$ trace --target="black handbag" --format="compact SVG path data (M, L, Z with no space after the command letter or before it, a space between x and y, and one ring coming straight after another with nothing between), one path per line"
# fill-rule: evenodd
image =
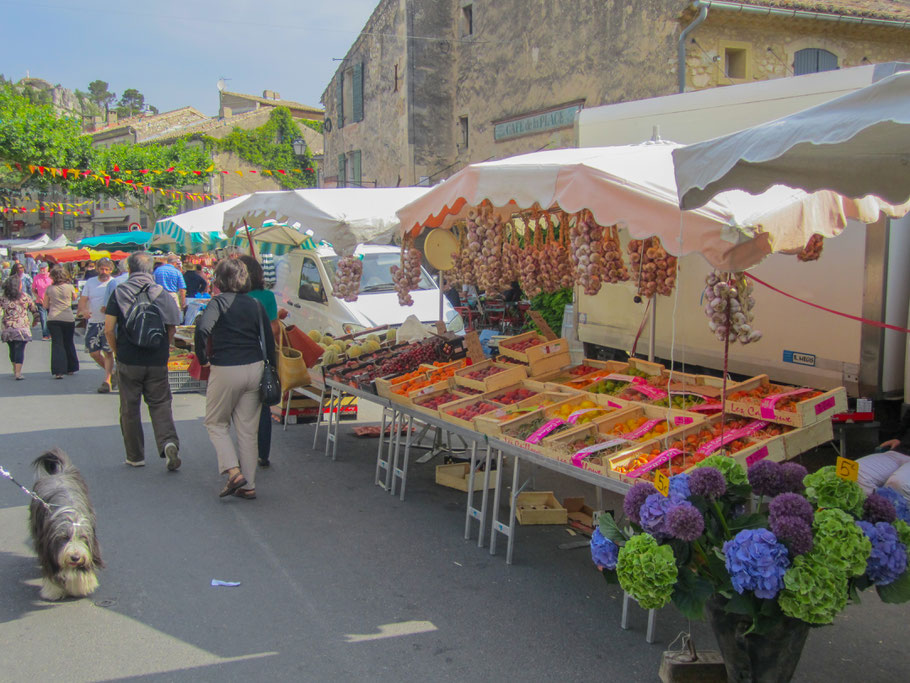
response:
M276 368L270 363L265 345L264 328L262 320L264 310L260 302L257 301L259 310L259 323L260 331L259 338L264 364L259 386L259 391L262 403L268 406L272 406L276 405L281 401L282 393L279 377Z

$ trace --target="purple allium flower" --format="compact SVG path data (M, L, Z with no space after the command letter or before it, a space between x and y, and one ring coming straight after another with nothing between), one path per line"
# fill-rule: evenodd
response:
M905 498L896 490L886 486L875 489L874 493L887 499L894 505L897 517L907 523L910 523L910 506Z
M873 493L866 498L863 504L863 520L874 524L878 522L893 523L897 518L896 508L891 501L884 497L875 493Z
M747 472L748 480L752 487L754 494L761 496L775 496L783 492L782 481L782 477L779 463L767 460L762 460L748 468Z
M812 504L804 497L796 493L784 493L772 499L769 504L769 520L773 525L775 517L795 517L800 519L811 526L814 516L814 510Z
M750 589L758 598L773 599L784 586L783 577L790 563L786 547L777 540L773 533L766 529L747 529L739 532L733 540L724 543L725 564L735 590L740 593Z
M804 477L808 474L807 469L799 463L791 462L780 463L780 468L782 492L802 493L805 489L803 482Z
M648 496L640 508L640 524L643 530L657 537L662 535L666 535L666 516L669 512L676 504L669 498L664 496L660 493L655 493Z
M669 510L666 516L665 527L667 533L671 536L686 542L690 542L699 538L704 530L704 519L700 511L688 502L680 502Z
M691 494L688 483L689 479L689 475L685 473L681 473L669 477L669 495L671 499L678 501L686 500Z
M605 568L611 570L615 569L618 557L619 547L612 541L603 536L599 529L595 529L590 542L591 553L593 562L601 569Z
M866 573L871 581L878 585L886 585L892 583L903 574L907 567L907 547L899 541L897 532L891 524L880 522L873 524L862 521L855 522L870 540L872 544L872 550L868 560Z
M640 524L641 520L639 511L648 496L657 493L657 489L650 482L638 482L628 491L624 499L623 508L626 515L633 523Z
M726 481L722 473L718 469L710 467L704 467L693 470L689 476L689 487L692 495L715 498L723 495L726 491Z
M811 526L802 519L794 516L776 516L770 520L770 528L777 538L785 542L789 549L791 555L795 556L807 553L813 548L814 542Z

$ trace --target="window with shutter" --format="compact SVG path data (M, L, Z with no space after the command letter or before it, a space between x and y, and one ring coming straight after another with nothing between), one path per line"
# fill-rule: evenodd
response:
M351 173L351 184L355 187L362 187L361 150L356 150L350 153Z
M339 70L336 82L336 107L337 111L336 118L336 124L339 129L344 125L344 70Z
M837 56L827 50L816 48L808 48L797 51L794 56L794 75L801 75L839 69Z
M363 104L363 63L359 62L354 65L353 72L352 112L352 121L357 122L362 121L364 117Z
M336 186L339 187L346 187L347 185L346 178L347 180L347 170L346 157L343 153L338 156L338 178Z

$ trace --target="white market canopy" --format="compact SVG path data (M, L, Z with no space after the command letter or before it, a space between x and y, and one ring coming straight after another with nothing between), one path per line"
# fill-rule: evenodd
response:
M219 247L227 246L231 242L222 230L225 212L248 198L251 195L243 195L232 199L159 220L155 224L148 246L150 248L160 248L175 251L179 253L197 253L212 250Z
M0 240L0 246L7 247L15 251L26 251L45 247L51 243L50 237L46 234L42 234L33 238Z
M697 210L679 211L672 152L682 146L667 141L636 145L555 150L532 153L495 161L471 164L398 212L403 231L416 235L425 227L449 227L486 199L506 221L514 212L535 208L549 209L556 207L571 214L588 208L598 224L625 227L634 239L659 236L666 250L676 256L698 252L717 269L737 271L752 267L771 252L800 250L815 232L835 234L844 228L849 217L871 222L878 218L879 206L874 202L852 202L832 192L807 193L778 185L757 197L741 191L724 193Z
M358 244L390 244L399 230L398 210L428 192L429 188L419 187L402 188L328 188L257 192L249 195L245 201L237 204L225 213L224 230L228 236L233 236L237 230L243 227L243 220L252 228L261 227L266 220L274 220L292 225L299 223L299 230L317 241L323 240L332 244L338 253L350 254Z
M854 92L797 113L745 130L674 151L679 204L686 209L702 206L717 194L734 188L758 193L777 183L810 191L828 189L854 199L872 195L896 206L910 201L910 71L896 73ZM903 215L910 206L887 211L891 215Z

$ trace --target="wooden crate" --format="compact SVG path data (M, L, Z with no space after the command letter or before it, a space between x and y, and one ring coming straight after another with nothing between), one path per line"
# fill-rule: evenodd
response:
M478 402L489 403L495 411L503 409L499 405L474 396L446 404L439 409L439 416L443 419L452 423L472 430L476 430L474 419L470 420L465 420L451 414L452 411Z
M470 467L470 463L454 463L456 464L437 465L435 475L435 482L440 485L466 492L468 492ZM475 471L473 491L481 491L484 487L484 471ZM499 470L491 470L489 480L489 488L495 488L499 474Z
M398 377L384 378L376 378L374 382L378 396L391 399L393 395L391 390L393 386L407 380L401 379L402 375ZM427 376L423 373L424 378Z
M527 373L524 367L516 365L512 366L496 363L491 360L486 360L479 363L457 370L454 377L456 385L465 386L485 392L493 391L519 383L527 377ZM481 380L472 379L464 376L473 372L490 367L494 365L502 370Z
M512 445L541 454L545 454L545 447L542 443L532 444L517 436L515 432L523 426L530 422L538 420L546 420L542 410L537 410L532 412L515 417L500 424L500 438L504 441Z
M389 395L389 399L394 402L405 405L413 405L414 400L440 390L451 389L453 382L449 379L448 379L417 389L412 390L405 394L395 393L394 388L398 385L393 385Z
M847 395L844 387L839 387L809 399L795 403L795 411L785 411L772 407L764 407L761 402L726 399L726 410L731 414L770 421L795 427L805 427L825 420L829 420L833 415L847 410ZM736 391L747 391L760 387L779 387L786 392L799 388L770 383L767 375L760 375L740 384Z
M807 427L798 428L784 434L782 438L786 452L786 459L791 459L809 450L834 439L833 424L829 418L816 423Z
M502 340L499 345L499 353L530 365L547 357L557 354L563 354L568 355L568 341L564 338L550 340L532 331L510 337ZM507 346L534 339L536 344L521 351L512 350Z
M529 491L519 493L516 500L516 517L521 525L568 524L568 511L558 501L552 491Z
M557 353L543 357L529 363L528 368L529 376L533 378L551 373L554 371L561 370L567 367L571 364L570 355L568 351Z
M424 407L421 403L437 396L448 393L458 396L457 392L449 388L443 388L429 393L413 399L411 404L414 409L422 413L435 417L440 416L440 409L449 403L445 403L436 408ZM454 400L463 400L463 396Z
M501 404L504 411L482 415L475 419L475 427L479 432L496 437L500 436L502 423L524 414L540 409L541 401L548 400L556 402L564 399L565 395L554 392L543 392L513 404ZM491 392L484 396L492 402L496 402L496 392Z

